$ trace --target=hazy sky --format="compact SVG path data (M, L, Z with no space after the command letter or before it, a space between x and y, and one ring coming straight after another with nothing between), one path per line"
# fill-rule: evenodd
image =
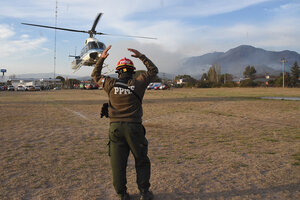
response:
M118 60L124 57L130 57L127 47L136 48L153 60L162 72L176 73L176 64L185 56L197 56L216 51L226 51L239 45L246 44L272 51L292 50L300 53L300 0L294 0L152 0L58 0L58 17L57 26L74 29L87 30L91 28L94 19L99 12L104 13L95 30L106 33L157 37L157 40L136 39L107 36L95 36L107 45L112 44L112 48L106 62L113 71ZM54 71L54 30L20 25L21 22L33 23L54 26L56 0L0 0L0 68L7 68L7 76L14 74L35 73L48 73ZM84 67L74 74L71 68L72 58L68 58L69 54L79 53L88 34L57 31L57 54L56 73L81 76L91 75L92 67ZM132 58L138 69L145 69L141 62Z

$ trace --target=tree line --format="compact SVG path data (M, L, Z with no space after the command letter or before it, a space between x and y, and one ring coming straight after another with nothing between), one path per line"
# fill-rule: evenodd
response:
M260 76L256 74L256 70L254 66L249 65L245 67L243 74L243 80L234 80L234 75L227 73L221 75L221 67L218 65L212 65L207 72L203 74L199 81L198 80L189 75L177 75L174 79L172 84L176 87L196 87L201 88L224 87L257 87L261 86L276 87L282 87L283 83L283 76L282 72L278 77L272 77ZM290 72L285 72L285 79L284 77L285 86L290 87L300 87L299 74L300 76L300 70L297 62L294 62ZM61 80L64 88L68 88L73 89L75 84L80 84L81 81L76 79L69 79L59 76L55 77ZM156 76L152 82L160 82L171 83L171 81L164 80L160 77ZM144 73L144 70L137 70L133 77L137 77L140 73ZM183 84L177 84L177 80L183 80ZM258 80L263 78L265 81ZM90 81L93 82L93 80Z
M234 80L233 74L224 73L226 74L221 74L221 67L218 65L213 65L209 68L208 72L203 74L200 80L197 80L189 75L177 75L174 80L175 87L196 87L200 88L223 87L257 87L261 86L276 87L281 87L283 84L283 73L276 77L272 77L265 75L260 76L256 74L256 70L254 66L247 65L243 73L243 80ZM285 72L284 82L286 87L300 87L299 75L300 73L299 67L297 62L294 62L290 72ZM183 80L183 84L177 84L178 80Z

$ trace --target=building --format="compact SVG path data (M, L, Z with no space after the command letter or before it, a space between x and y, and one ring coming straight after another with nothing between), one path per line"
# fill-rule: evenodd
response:
M176 79L176 84L179 85L181 85L185 83L184 79L178 79L177 81Z
M61 87L62 85L62 83L60 79L42 78L43 79L29 78L15 78L7 80L11 82L11 83L15 88L21 85L22 86L39 86L42 88L48 88Z

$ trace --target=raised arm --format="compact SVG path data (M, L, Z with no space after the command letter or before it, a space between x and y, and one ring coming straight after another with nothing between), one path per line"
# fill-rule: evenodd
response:
M149 83L151 79L155 77L158 73L158 69L152 61L145 56L145 55L134 49L129 48L127 49L133 53L131 56L137 58L138 58L143 62L147 69L147 72L145 77L143 78L146 78Z
M102 69L104 61L109 55L109 53L108 52L111 47L111 45L109 45L102 53L100 57L96 63L93 71L91 75L93 79L96 83L99 83L100 80L103 76L101 74Z

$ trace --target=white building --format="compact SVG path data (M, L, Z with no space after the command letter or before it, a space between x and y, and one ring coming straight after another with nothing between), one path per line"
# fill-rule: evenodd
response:
M177 85L181 85L185 83L184 80L185 79L180 79L176 81Z
M61 86L62 84L61 80L59 79L43 78L44 79L28 78L13 78L8 80L12 82L11 83L15 88L21 85L22 86L33 86L48 87L53 88L55 84L55 86Z

